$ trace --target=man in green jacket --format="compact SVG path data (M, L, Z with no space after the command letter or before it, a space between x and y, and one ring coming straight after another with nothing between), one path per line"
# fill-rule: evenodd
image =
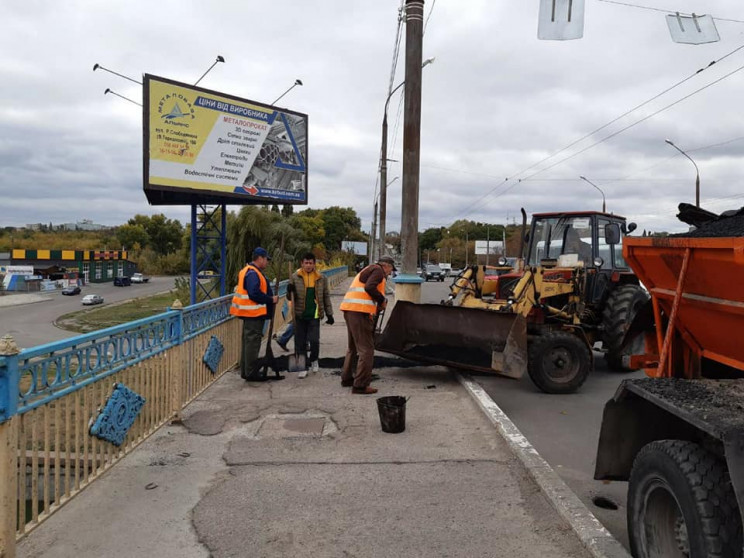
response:
M303 256L301 266L290 278L287 290L287 299L294 301L295 333L295 353L300 354L306 354L307 343L310 343L310 353L311 371L316 373L319 369L318 359L319 355L320 322L325 316L329 325L334 323L333 312L327 279L316 270L316 259L313 253L308 252ZM307 375L307 371L300 371L298 377L303 378Z

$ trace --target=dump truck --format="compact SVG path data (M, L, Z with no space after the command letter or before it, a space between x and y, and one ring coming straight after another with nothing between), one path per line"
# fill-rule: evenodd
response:
M730 214L694 221L699 227L690 233L668 237L626 238L623 244L624 258L650 292L651 300L639 310L627 333L627 339L643 338L645 351L629 358L632 365L645 369L646 378L623 381L604 409L596 460L595 479L628 481L627 520L632 554L637 558L677 556L694 557L742 557L742 511L744 507L744 341L744 210ZM699 216L704 211L688 207L689 212ZM684 204L680 206L680 219L685 215Z
M535 213L527 233L526 213L522 209L523 223L520 266L518 270L489 277L488 266L471 266L453 280L449 297L439 305L397 302L383 331L376 341L376 349L417 361L520 378L526 371L537 387L548 393L571 393L580 388L593 366L593 347L601 341L610 368L619 371L628 370L625 357L640 350L637 343L621 347L627 326L649 297L622 257L622 238L637 227L620 216L599 212Z

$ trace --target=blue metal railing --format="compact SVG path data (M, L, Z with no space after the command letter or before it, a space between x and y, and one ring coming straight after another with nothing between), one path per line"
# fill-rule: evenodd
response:
M229 312L232 294L177 310L170 310L155 316L23 350L17 355L0 356L0 423L15 415L25 413L174 347L231 319ZM345 266L322 271L329 278L348 271ZM278 296L286 295L287 281L281 281Z

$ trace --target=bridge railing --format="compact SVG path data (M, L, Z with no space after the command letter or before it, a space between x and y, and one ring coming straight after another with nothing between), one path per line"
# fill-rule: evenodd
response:
M152 317L20 351L8 335L0 340L0 556L14 557L16 542L37 526L167 422L179 419L181 410L223 374L237 365L241 350L240 322L228 314L232 296L228 295L181 309L172 309ZM280 301L275 310L276 330L289 318L285 297L286 281L280 284ZM345 266L324 271L332 286L347 277Z

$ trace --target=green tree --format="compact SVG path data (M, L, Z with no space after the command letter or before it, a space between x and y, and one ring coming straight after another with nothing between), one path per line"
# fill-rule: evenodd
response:
M128 221L128 225L141 225L147 233L149 239L148 244L157 254L163 255L170 254L179 250L182 245L182 234L183 228L178 220L170 219L166 218L163 214L157 214L150 217L138 214L133 218Z
M116 237L121 246L129 250L134 250L137 245L140 247L146 247L149 242L149 236L144 227L140 224L126 224L117 228L116 233Z
M337 251L341 249L341 244L343 240L364 240L364 235L361 231L361 220L357 215L354 209L350 208L342 208L338 206L332 206L322 211L322 218L326 234L325 241L326 249Z

